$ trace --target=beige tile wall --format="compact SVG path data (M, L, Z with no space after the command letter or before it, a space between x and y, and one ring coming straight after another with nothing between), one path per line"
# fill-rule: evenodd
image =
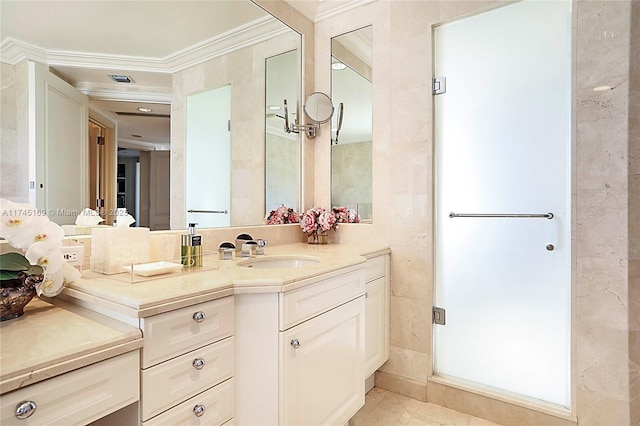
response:
M429 88L432 75L431 25L497 7L500 2L484 1L378 1L315 23L315 89L330 92L329 62L331 37L373 23L374 67L373 225L342 226L337 240L347 242L369 238L389 243L392 250L391 283L391 356L377 377L377 385L420 399L425 399L504 424L574 424L595 424L618 425L637 424L640 420L639 336L640 300L639 280L640 177L638 74L638 34L634 32L631 73L630 56L631 1L574 1L575 102L574 197L573 383L574 411L568 414L548 408L541 412L535 405L468 391L430 380L432 373L431 320L433 236L432 231L432 101ZM325 131L321 145L316 141L315 201L319 204L329 203L329 141ZM612 90L594 93L593 86L611 84ZM640 25L637 1L633 13L636 30Z
M232 170L231 183L231 226L262 223L264 216L264 187L265 129L264 108L265 79L264 64L266 58L289 50L297 49L300 42L299 36L292 32L273 39L235 51L231 53L196 65L174 74L173 83L171 134L172 147L171 160L171 229L180 229L185 227L185 205L184 192L179 190L185 186L186 99L189 95L228 85L232 85L231 98L231 166ZM203 182L202 185L215 185L217 182Z

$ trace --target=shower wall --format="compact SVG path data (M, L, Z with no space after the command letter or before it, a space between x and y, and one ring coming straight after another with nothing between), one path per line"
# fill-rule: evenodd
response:
M574 1L574 60L573 241L573 414L566 415L481 392L473 392L432 379L431 315L433 280L432 97L430 91L433 65L431 26L501 5L495 1L376 1L315 23L315 90L330 92L330 37L373 23L374 120L373 139L373 225L342 226L336 235L342 243L374 240L391 245L391 357L376 376L376 385L422 400L427 400L503 424L576 424L638 425L640 421L640 283L640 123L638 35L639 22L638 1ZM315 143L315 204L328 205L330 200L330 142ZM591 89L606 84L612 89L598 92Z

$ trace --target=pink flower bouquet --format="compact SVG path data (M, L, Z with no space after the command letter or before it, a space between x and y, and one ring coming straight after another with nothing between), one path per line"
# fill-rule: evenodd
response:
M266 215L265 220L265 224L274 225L278 224L297 223L299 222L299 215L293 208L287 207L283 205L274 210L272 210Z

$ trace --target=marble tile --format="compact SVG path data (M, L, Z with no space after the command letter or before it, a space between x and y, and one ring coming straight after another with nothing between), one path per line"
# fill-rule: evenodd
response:
M580 257L622 258L626 255L628 247L627 234L628 227L627 222L627 190L605 189L607 190L577 190L577 195L575 208L576 214L575 240L576 254Z
M390 344L396 346L420 352L427 353L431 347L431 306L420 300L394 296L390 297Z
M433 148L430 140L417 140L413 141L406 141L402 143L394 143L395 155L389 161L392 182L395 191L413 194L429 194L432 190L432 158Z
M575 421L533 409L521 404L517 404L450 386L435 382L428 382L428 401L454 410L493 421L504 425L515 426L576 426Z
M627 291L628 275L627 263L618 258L592 258L582 257L577 260L577 269L578 285L576 295L576 309L579 317L578 322L586 327L597 327L602 326L604 317L608 328L623 330L627 328L629 307Z
M395 346L390 346L390 355L389 359L379 370L385 373L399 376L421 383L426 384L427 378L431 372L430 361L430 355L425 353L402 348Z
M417 425L466 425L491 426L496 424L486 420L468 415L443 407L409 398L389 391L375 387L366 395L365 405L349 422L349 426L394 426Z
M393 279L391 283L391 295L394 296L421 300L427 305L431 305L432 285L432 252L430 248L425 248L420 245L420 240L428 239L418 234L412 238L416 242L416 246L394 246L391 259L391 275Z
M608 327L606 323L600 326L584 326L580 324L576 327L576 343L579 351L575 366L576 370L577 406L579 410L586 409L588 404L592 404L594 400L601 398L605 400L628 401L628 380L629 374L628 367L629 353L628 330L616 330Z
M593 87L603 80L603 76L614 77L628 74L629 66L629 26L630 7L631 1L585 1L579 0L577 4L577 31L576 50L577 78L576 85L578 89Z
M375 374L375 379L376 387L390 391L407 397L426 402L427 400L427 387L426 383L417 382L407 378L381 371L377 371Z
M577 138L582 142L576 149L575 160L577 164L577 180L576 185L577 189L583 189L602 190L610 188L622 189L628 187L627 176L627 164L629 160L627 141L627 134L628 128L626 119L621 118L606 118L604 119L577 124Z
M575 110L578 124L610 118L620 118L626 121L628 116L628 83L626 77L615 76L607 78L603 81L598 83L600 85L608 85L612 87L610 90L602 91L593 91L591 87L583 89L577 91L577 104ZM626 134L622 141L626 142Z

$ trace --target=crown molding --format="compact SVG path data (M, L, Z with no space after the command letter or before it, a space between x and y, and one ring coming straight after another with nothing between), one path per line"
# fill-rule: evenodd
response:
M25 59L43 63L52 66L59 66L94 69L107 69L150 72L173 73L200 63L266 40L289 31L283 24L274 17L266 16L227 32L161 58L103 54L99 53L66 51L54 49L46 49L12 38L5 38L0 46L0 61L13 65Z
M154 87L136 86L134 90L124 90L120 85L104 84L100 84L80 82L74 87L78 90L94 100L115 101L140 102L149 103L170 104L172 100L172 96L171 89L167 89Z
M378 1L379 0L352 0L340 6L334 8L325 12L319 13L316 17L314 22L316 23L343 13L349 10L371 3Z

